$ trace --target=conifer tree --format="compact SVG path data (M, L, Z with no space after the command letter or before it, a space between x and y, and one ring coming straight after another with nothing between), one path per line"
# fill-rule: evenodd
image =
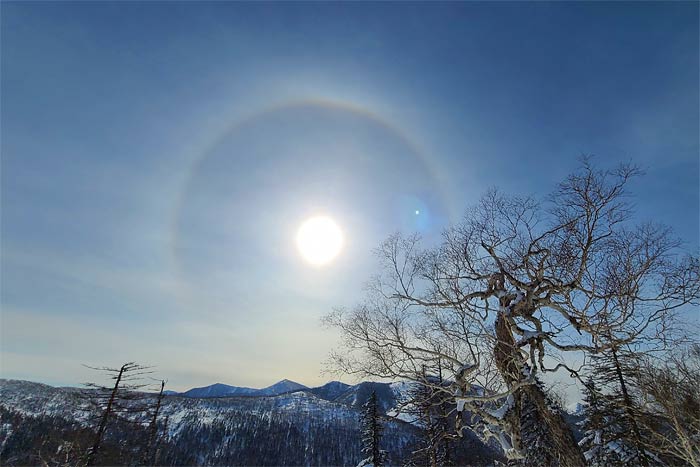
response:
M555 439L543 418L541 412L537 410L537 404L527 392L519 395L519 404L520 410L510 410L505 417L518 417L520 428L520 437L519 441L526 456L523 465L559 465L556 455ZM535 378L533 385L537 387L550 411L560 417L564 416L558 406L552 401L540 380Z
M587 462L591 467L617 466L622 465L622 461L618 453L612 449L610 444L614 437L615 411L606 400L604 395L600 393L592 377L586 381L583 400L584 404L583 412L584 418L579 424L584 433L583 438L579 441L579 445L582 449Z
M642 353L624 345L611 345L606 350L592 356L592 372L585 386L585 393L587 406L583 425L586 435L579 444L585 452L587 460L594 466L639 466L643 467L662 464L655 446L647 441L658 427L640 398L639 375ZM608 339L613 342L613 338Z
M421 428L421 434L418 447L412 454L411 465L424 465L433 467L438 465L440 456L439 451L440 440L439 431L439 420L436 416L435 400L435 396L431 387L427 385L416 383L408 391L406 405L402 412L410 416Z
M363 406L362 420L362 444L363 442L362 453L367 457L358 465L363 466L383 467L384 463L385 452L381 448L381 441L383 429L380 418L380 414L376 392L373 390L368 399Z
M449 383L443 380L440 365L438 364L434 375L426 373L425 368L421 371L420 383L414 383L406 393L406 400L402 402L401 412L410 416L415 423L421 427L420 445L413 453L411 465L441 466L453 465L453 450L452 441L456 435L453 421L449 420L450 416L449 406L452 401L451 393L449 391Z
M618 461L621 465L632 465L647 466L656 464L651 453L644 446L641 420L645 417L635 396L632 384L636 370L636 354L622 347L611 346L609 350L593 356L595 380L602 393L599 398L598 404L601 408L608 437L604 445L606 450L614 452L605 466Z

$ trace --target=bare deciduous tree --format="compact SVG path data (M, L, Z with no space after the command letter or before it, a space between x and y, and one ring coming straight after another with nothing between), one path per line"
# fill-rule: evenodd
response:
M700 467L700 345L695 344L680 352L672 352L668 359L661 363L646 359L639 368L634 381L648 415L642 420L646 434L644 441L646 447L658 455L671 459L671 462Z
M573 466L584 465L584 459L560 413L552 405L537 378L542 372L564 371L577 378L581 369L573 366L568 355L583 357L631 342L642 343L667 336L675 311L699 298L698 258L679 253L679 244L665 228L651 224L632 226L625 187L640 172L628 164L609 171L595 170L585 158L580 169L566 178L542 204L531 198L508 197L491 190L460 224L446 231L439 246L422 250L418 236L391 236L378 250L382 271L371 283L365 302L350 310L337 310L326 318L327 323L342 330L343 349L330 357L335 370L366 376L407 379L430 384L420 379L421 367L438 363L453 376L450 388L433 387L437 391L448 391L460 410L474 415L471 428L484 438L496 437L508 457L538 464Z

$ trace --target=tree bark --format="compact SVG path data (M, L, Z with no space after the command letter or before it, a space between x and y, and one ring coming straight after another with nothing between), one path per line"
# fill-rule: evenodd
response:
M538 454L537 464L543 462L547 464L565 467L585 467L585 461L569 427L559 412L550 409L546 395L540 386L536 384L530 384L514 390L515 407L507 420L518 438L514 441L514 445L518 445L523 439L523 416L534 416L533 423L541 422L542 426L532 427L540 430L544 429L552 449L542 449ZM495 326L497 340L494 349L496 364L508 387L511 388L525 378L521 371L525 363L516 347L512 332L504 315L500 313L497 318ZM534 459L526 459L526 463L532 463Z

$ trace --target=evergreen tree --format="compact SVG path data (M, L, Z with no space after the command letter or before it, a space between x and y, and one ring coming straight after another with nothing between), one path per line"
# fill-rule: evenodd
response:
M416 383L409 390L407 394L406 407L401 411L410 416L421 428L421 434L417 448L413 452L409 463L416 466L421 465L432 467L439 465L439 444L440 440L439 431L439 421L436 416L434 404L436 399L434 393L431 387L425 384Z
M450 423L450 411L451 395L448 389L448 383L444 382L439 368L436 376L430 376L423 373L421 377L422 383L416 383L408 390L401 412L410 416L421 428L421 435L418 447L413 453L410 465L424 465L432 467L453 465L454 459L452 442L456 434L454 430L454 422Z
M561 460L557 454L554 438L543 417L543 413L537 409L537 402L533 399L535 395L524 391L516 395L516 409L508 412L506 417L517 417L520 426L519 441L525 457L522 463L526 465L540 465L557 466L561 465ZM532 385L537 387L544 403L555 416L562 417L560 409L552 402L539 378Z
M596 406L591 410L593 418L591 429L595 430L593 423L597 423L603 429L598 441L599 449L590 447L602 460L601 465L617 465L646 466L658 464L658 459L645 448L643 426L641 422L645 416L634 394L633 382L637 366L635 362L637 357L635 353L622 347L613 346L607 351L593 356L593 369L594 375L591 380L592 384L590 388L586 388L586 394Z
M619 466L623 464L618 452L612 449L615 437L615 415L617 411L599 391L593 379L589 378L584 388L584 407L583 411L584 419L578 423L584 433L583 437L578 443L584 452L584 456L591 467Z
M376 392L373 390L363 407L362 420L362 453L367 457L358 465L365 466L382 467L384 462L385 452L380 448L383 429L380 419L380 414Z

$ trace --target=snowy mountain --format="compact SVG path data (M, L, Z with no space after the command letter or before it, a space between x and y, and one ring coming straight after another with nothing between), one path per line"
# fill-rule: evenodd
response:
M397 405L397 400L396 393L393 391L390 383L368 382L363 382L353 386L333 400L342 404L359 409L365 404L365 403L373 391L377 396L378 406L382 413L386 413Z
M363 383L353 386L335 382L313 389L299 389L299 383L284 380L267 388L255 391L284 392L276 395L264 396L254 395L219 397L168 396L164 398L160 416L163 433L158 463L165 465L356 465L361 458L360 445L360 412L356 408L373 389L382 395L382 403L388 408L395 399L392 386L385 383ZM0 465L36 464L40 461L30 456L36 451L60 451L67 440L76 440L84 446L89 445L97 418L79 389L71 388L57 388L33 382L0 379ZM144 424L115 422L110 425L105 450L104 464L115 463L115 459L139 459L146 434ZM420 429L402 421L385 417L383 447L388 453L389 465L397 465L409 457L419 441ZM460 441L459 449L476 465L487 463L494 458L494 453L472 437L467 436ZM236 387L224 385L211 385L206 395Z
M407 382L394 382L390 383L370 382L363 382L356 385L350 385L337 381L333 381L319 387L308 389L308 391L323 399L343 404L359 409L363 406L372 392L376 392L378 400L378 406L383 414L387 414L391 412L395 412L397 408L407 397L408 391L413 383Z
M309 389L309 393L310 392L323 399L327 400L332 401L348 391L352 386L338 381L332 381L322 386L314 388Z
M200 398L215 397L238 396L248 396L253 395L260 389L232 386L221 383L216 383L208 386L191 389L179 394L187 397Z
M287 379L285 379L270 386L260 389L227 385L222 383L218 383L208 386L197 388L193 388L180 394L187 397L201 398L212 397L247 396L272 396L299 390L307 389L308 387Z
M160 417L168 420L161 463L168 465L356 465L361 458L359 412L350 407L322 399L305 390L272 396L218 397L201 398L173 396L164 398ZM74 439L82 428L94 428L95 417L78 391L67 388L58 388L26 381L0 380L0 465L9 465L14 458L16 464L36 464L39 460L22 456L30 454L28 433L45 436L49 439ZM385 448L395 460L408 456L418 430L408 424L386 419L385 424ZM145 437L132 435L139 429L137 424L121 428L116 422L112 427L111 439L119 444L138 446ZM299 387L295 382L282 382L265 389L273 392ZM46 439L32 443L42 447ZM134 438L128 444L121 441L130 437ZM138 458L138 452L131 454Z
M273 385L260 389L227 385L222 383L218 383L203 387L195 388L179 393L171 391L167 392L168 395L179 395L192 398L205 398L243 396L271 396L300 391L306 391L322 399L347 405L358 409L362 406L373 391L377 393L380 409L385 414L396 407L400 399L404 397L411 383L405 382L386 383L374 382L363 382L356 385L351 385L337 381L332 381L321 386L313 388L309 388L299 383L287 379L283 379Z
M287 379L284 379L268 387L259 390L256 395L272 396L291 392L296 391L308 389L307 387L303 385Z

